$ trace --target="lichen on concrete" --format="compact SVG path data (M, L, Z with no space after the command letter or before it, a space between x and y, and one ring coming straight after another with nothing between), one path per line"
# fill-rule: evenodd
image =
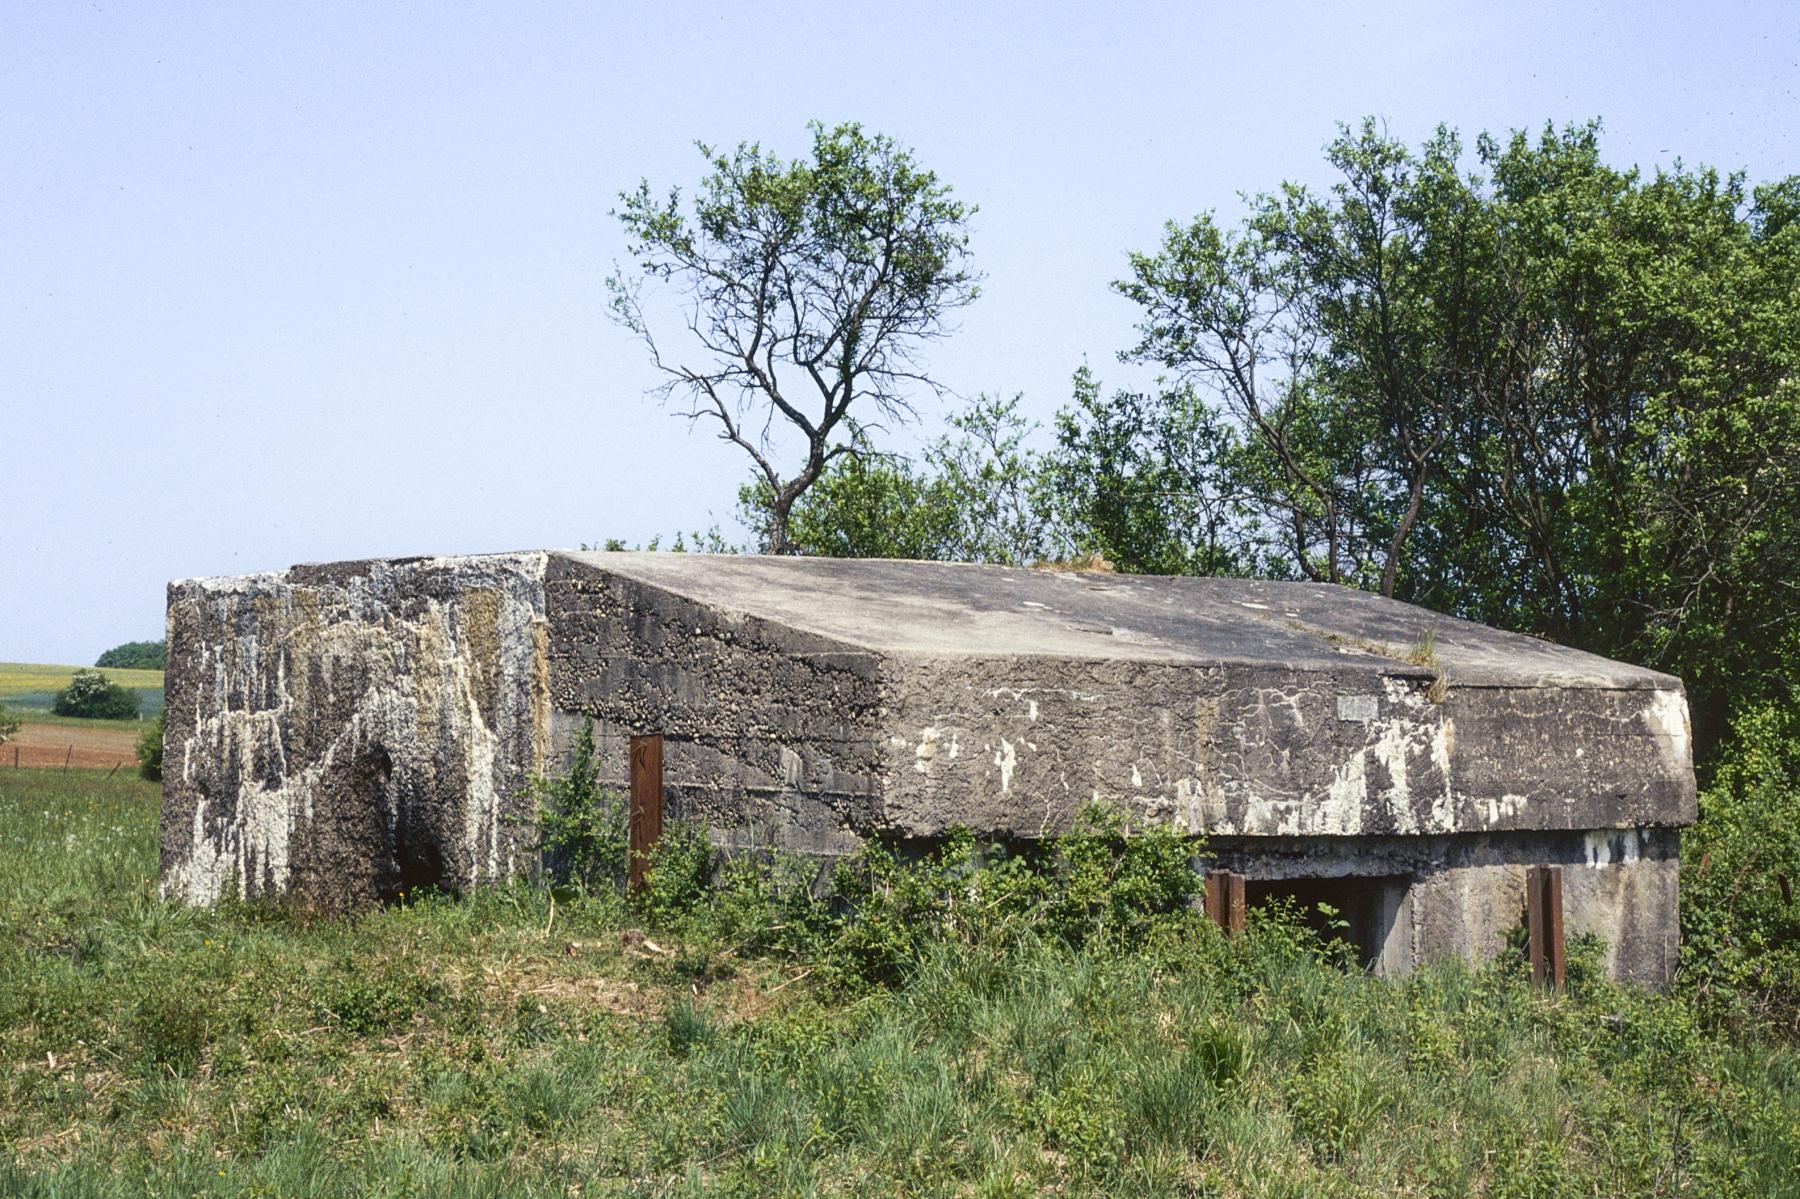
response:
M204 904L225 895L297 894L326 907L352 906L420 884L456 887L507 877L516 866L514 818L529 815L521 796L530 773L542 768L550 725L541 555L360 563L222 580L187 580L170 585L162 890L171 897Z

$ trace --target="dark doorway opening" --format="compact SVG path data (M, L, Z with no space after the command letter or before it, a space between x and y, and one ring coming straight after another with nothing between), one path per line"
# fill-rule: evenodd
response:
M1406 964L1395 957L1404 948L1393 941L1406 899L1407 879L1403 876L1347 876L1343 877L1270 880L1247 879L1245 883L1246 906L1258 909L1286 901L1292 904L1302 922L1326 939L1342 940L1353 947L1357 959L1363 967L1401 969Z

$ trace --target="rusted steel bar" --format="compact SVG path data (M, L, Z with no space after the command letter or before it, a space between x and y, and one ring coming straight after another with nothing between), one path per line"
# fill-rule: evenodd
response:
M650 853L663 832L663 740L661 734L634 735L630 739L629 843L628 888L633 894L642 891L647 884Z
M1205 915L1228 933L1242 932L1245 920L1245 880L1242 874L1225 871L1212 871L1206 877L1203 903Z
M1562 868L1558 866L1536 866L1528 868L1526 880L1528 951L1533 984L1561 991L1565 982L1564 930L1562 892Z
M1559 864L1545 867L1546 939L1552 985L1557 992L1563 991L1565 983L1565 948L1563 898L1563 869Z

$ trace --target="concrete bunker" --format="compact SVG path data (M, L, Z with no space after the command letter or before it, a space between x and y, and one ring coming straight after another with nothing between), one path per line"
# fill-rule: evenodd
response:
M1331 585L1083 574L954 564L658 554L546 552L353 562L170 585L163 891L198 904L229 894L291 893L323 906L353 905L425 883L457 888L503 878L522 867L531 774L559 768L583 719L593 719L611 783L624 786L628 737L662 735L668 815L704 818L720 842L841 855L872 835L931 839L961 824L988 835L1033 837L1065 827L1092 801L1205 836L1221 868L1242 872L1255 896L1319 894L1343 909L1369 964L1394 973L1438 956L1490 956L1519 922L1527 868L1562 864L1569 931L1599 934L1616 975L1660 984L1674 969L1678 830L1695 815L1685 696L1674 678Z

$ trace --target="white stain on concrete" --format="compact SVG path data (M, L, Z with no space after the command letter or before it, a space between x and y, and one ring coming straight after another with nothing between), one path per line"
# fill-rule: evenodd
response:
M939 738L939 731L934 725L923 729L914 752L913 769L919 773L928 773L931 762L937 752L937 745Z
M1521 794L1506 793L1497 797L1491 796L1486 801L1486 819L1490 827L1497 826L1503 821L1510 821L1521 813L1526 807L1527 797Z
M1584 845L1586 864L1591 867L1599 867L1611 865L1629 865L1637 862L1641 857L1643 848L1643 833L1638 828L1590 831L1584 834Z
M432 596L403 625L392 620L393 566L379 565L367 576L345 580L326 617L280 575L191 583L191 592L214 607L212 627L228 627L245 602L270 605L258 625L219 643L195 647L200 688L180 751L182 783L210 785L215 795L197 799L192 839L161 881L164 897L208 904L225 897L283 892L291 883L291 847L314 817L314 798L325 781L377 747L388 756L391 773L375 800L391 837L405 792L426 793L441 785L439 770L453 769L463 792L459 844L451 850L467 872L461 883L504 878L514 866L502 819L503 806L523 781L516 769L540 770L548 736L548 704L540 658L543 616L540 599L527 596L542 573L542 555L496 558L482 594L494 597L491 662L470 653L466 608ZM343 726L303 770L290 763L283 731L302 707L335 697L338 658L364 663L366 682ZM324 696L297 691L290 658L301 652L315 665ZM502 761L506 744L529 748L529 763ZM232 695L267 696L264 707L228 702ZM510 697L484 717L481 700L494 694ZM452 763L433 756L433 747L452 749Z
M1646 717L1651 732L1663 747L1669 761L1676 766L1685 768L1691 761L1691 736L1688 706L1681 693L1671 690L1656 690L1646 710Z

